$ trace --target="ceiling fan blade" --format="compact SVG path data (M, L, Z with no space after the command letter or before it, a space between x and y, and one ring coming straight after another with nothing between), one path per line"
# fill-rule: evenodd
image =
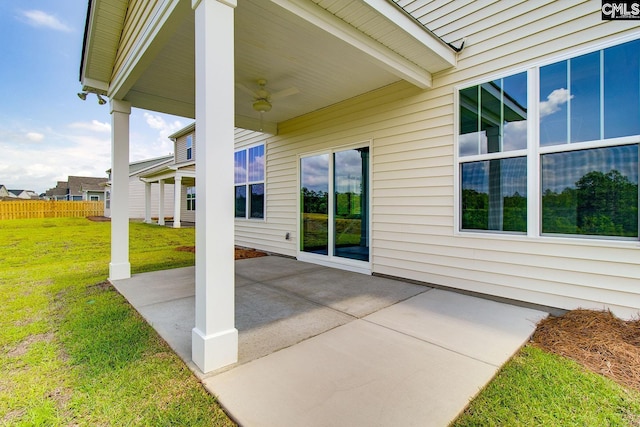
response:
M300 92L298 88L294 87L290 87L292 88L285 89L277 92L276 93L272 93L270 98L273 100L286 97L293 95L294 95Z
M240 83L236 83L235 86L239 89L253 97L257 97L257 96L256 92L252 90Z

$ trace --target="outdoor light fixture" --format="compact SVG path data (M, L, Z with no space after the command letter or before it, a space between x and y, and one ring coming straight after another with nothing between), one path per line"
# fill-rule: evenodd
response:
M270 102L267 99L261 98L257 99L253 102L253 109L261 113L267 112L271 110L272 106Z
M85 101L87 97L88 94L93 93L97 96L99 105L103 105L107 103L107 102L99 93L93 92L88 92L84 91L86 92L81 92L77 93L77 95L81 100Z

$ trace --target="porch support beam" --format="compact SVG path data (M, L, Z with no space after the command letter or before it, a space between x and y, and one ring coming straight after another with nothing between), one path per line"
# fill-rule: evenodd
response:
M175 178L174 189L174 217L173 228L181 228L181 212L182 190L182 176L177 174L176 174Z
M145 187L145 218L144 222L147 223L151 223L151 182L146 182L144 183Z
M198 187L198 207L196 211L195 324L192 333L192 361L205 373L236 362L238 353L238 332L235 327L234 250L234 167L233 163L234 143L234 14L235 0L193 0L192 6L195 10L195 47L196 121L198 132L198 153L196 157L196 179Z
M111 126L111 220L111 261L109 265L109 280L116 280L131 278L131 268L129 260L129 142L129 122L131 110L130 102L113 99L110 102Z
M342 40L370 56L378 66L411 83L422 89L426 89L432 87L432 78L431 73L396 52L364 34L357 29L316 4L309 0L270 0L275 4Z
M165 215L164 211L165 199L164 201L165 195L165 180L160 178L159 182L158 213L158 225L165 226Z

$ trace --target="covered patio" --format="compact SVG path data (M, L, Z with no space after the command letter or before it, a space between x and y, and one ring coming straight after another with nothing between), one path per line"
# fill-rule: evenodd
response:
M191 337L195 316L195 273L193 267L135 275L129 279L112 280L113 284L158 332L219 400L233 418L243 425L318 425L445 425L455 418L497 371L528 339L546 312L391 279L343 271L278 256L268 256L235 261L235 324L239 332L237 363L205 374L191 360Z

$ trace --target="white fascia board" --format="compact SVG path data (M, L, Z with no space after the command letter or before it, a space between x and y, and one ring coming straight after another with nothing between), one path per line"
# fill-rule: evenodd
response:
M183 128L172 134L168 136L169 139L174 140L182 136L190 133L194 131L196 126L195 121L194 122Z
M457 64L457 55L445 42L420 25L387 0L362 0L371 7L396 25L400 29L421 43L453 67Z
M82 90L86 92L93 93L97 93L101 95L107 95L107 93L109 86L107 82L105 82L89 78L83 76L81 83L82 83Z
M174 158L172 155L172 158L159 163L157 163L129 174L129 176L142 175L151 171L154 169L164 167L168 167L170 168L172 163L173 163Z
M392 50L376 41L355 28L309 0L270 0L279 6L356 48L369 56L384 69L401 78L423 89L431 88L432 84L431 73Z

